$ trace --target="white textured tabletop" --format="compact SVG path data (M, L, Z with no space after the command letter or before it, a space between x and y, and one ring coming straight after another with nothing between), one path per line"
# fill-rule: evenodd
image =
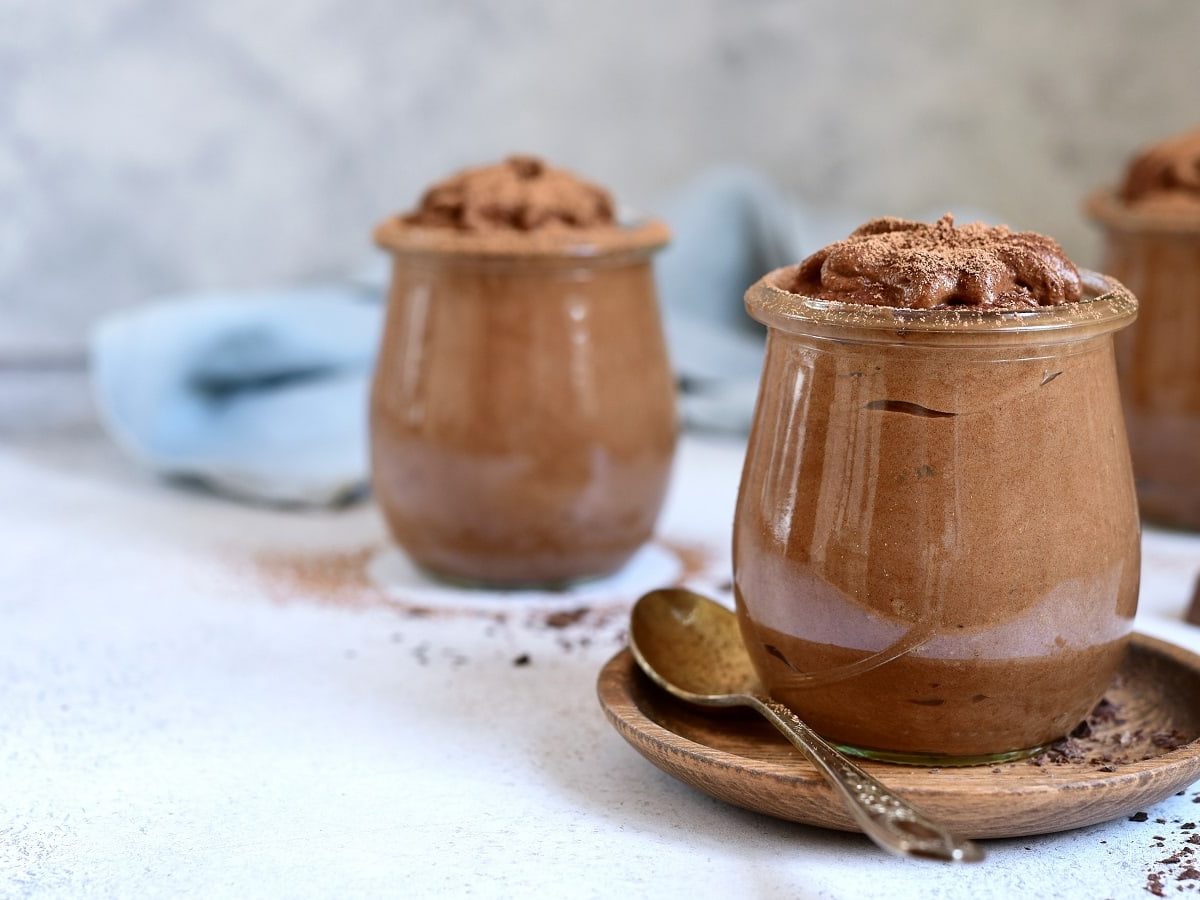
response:
M593 695L598 668L620 646L624 612L638 590L683 575L708 590L720 590L728 576L727 537L741 456L741 445L691 438L683 444L659 540L618 578L560 597L482 595L435 589L417 578L387 542L377 511L368 503L341 512L295 513L240 506L158 480L132 466L97 433L80 393L51 416L38 384L0 374L0 896L412 896L897 897L1144 897L1151 873L1160 872L1167 896L1200 892L1168 858L1188 837L1179 825L1200 817L1196 788L1150 810L1148 823L1119 822L1058 835L992 842L982 867L954 868L887 858L863 839L775 821L721 804L667 777L636 754L608 727ZM1180 622L1200 563L1200 538L1148 531L1139 629L1200 650L1200 631ZM46 398L79 388L77 375L38 375Z

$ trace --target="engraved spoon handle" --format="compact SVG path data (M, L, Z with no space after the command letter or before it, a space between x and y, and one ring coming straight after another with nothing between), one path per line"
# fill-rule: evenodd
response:
M978 844L955 835L914 808L852 762L817 734L787 707L766 697L746 695L748 703L765 717L822 772L828 781L842 796L850 812L865 834L882 848L894 854L943 860L972 862L983 860L984 852Z

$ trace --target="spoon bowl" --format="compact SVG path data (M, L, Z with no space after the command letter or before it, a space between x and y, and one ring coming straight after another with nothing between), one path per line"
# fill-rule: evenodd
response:
M662 589L648 592L635 606L631 616L630 647L640 667L663 688L690 702L703 705L743 705L731 697L743 694L762 694L763 689L742 641L736 618L720 605L698 594L682 589Z
M637 601L631 614L630 649L639 667L654 683L681 700L703 706L749 706L764 716L815 765L843 800L861 828L879 847L897 855L958 862L983 860L984 852L977 844L955 835L904 801L821 738L791 710L766 696L743 643L735 614L713 600L682 588L652 590Z

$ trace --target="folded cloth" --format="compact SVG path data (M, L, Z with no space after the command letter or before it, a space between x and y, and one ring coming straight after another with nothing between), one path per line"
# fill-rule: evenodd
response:
M747 287L768 271L800 259L799 215L770 181L750 169L728 166L710 170L693 181L668 208L666 217L674 238L656 264L670 354L680 380L682 417L687 426L740 432L748 429L762 363L763 330L745 314L741 301Z
M101 417L112 437L136 458L163 474L192 478L216 490L240 498L279 504L332 504L346 501L365 488L368 470L366 405L369 380L381 326L381 308L376 294L350 284L237 294L223 293L162 300L140 308L111 315L94 332L91 344L92 382Z

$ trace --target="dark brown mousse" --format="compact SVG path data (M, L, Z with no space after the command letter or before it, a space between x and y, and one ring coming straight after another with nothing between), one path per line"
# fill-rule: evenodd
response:
M417 209L401 218L405 224L424 227L447 228L465 232L517 231L526 232L548 229L591 229L616 225L612 196L607 191L565 170L552 167L535 156L514 155L497 164L467 169L433 185L424 194Z
M1144 149L1134 157L1129 166L1119 192L1120 199L1129 207L1151 211L1188 213L1200 217L1200 128L1162 141Z
M869 220L844 240L833 243L807 258L800 266L790 291L814 298L895 308L928 309L964 307L982 310L1022 310L1079 301L1083 293L1078 271L1054 239L1032 232L1015 232L1005 226L991 226L976 222L957 227L949 213L933 224L890 217Z

